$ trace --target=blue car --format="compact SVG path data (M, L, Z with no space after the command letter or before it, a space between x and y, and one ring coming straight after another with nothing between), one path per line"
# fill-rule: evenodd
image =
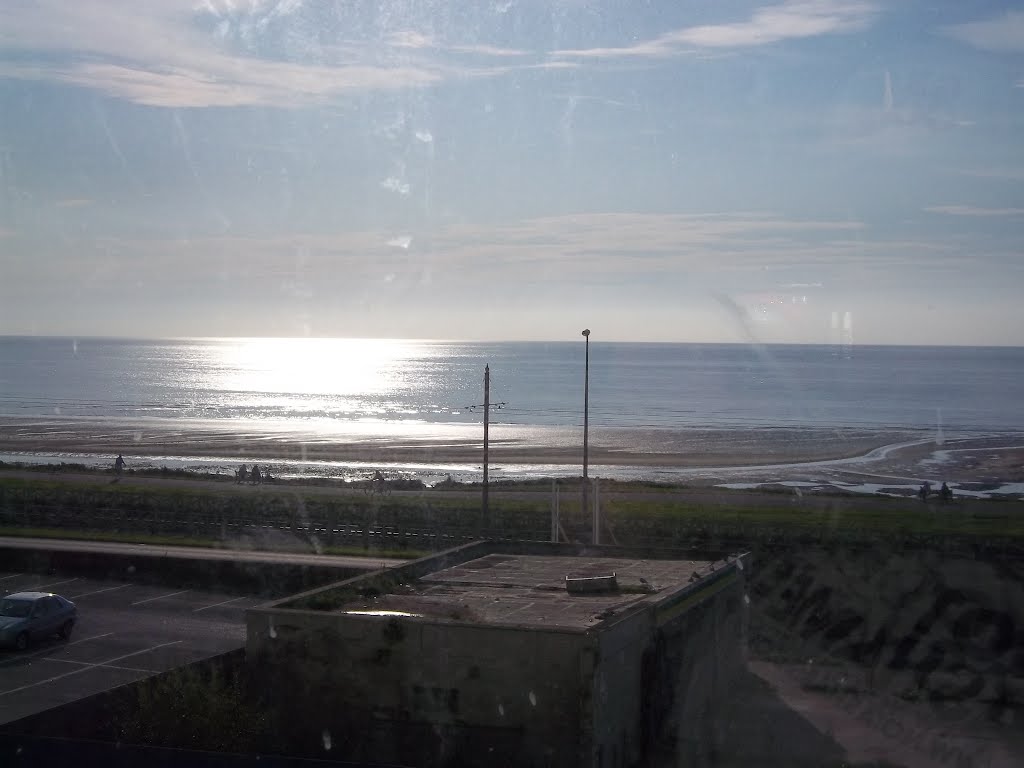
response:
M44 592L20 592L0 598L0 646L12 646L18 650L25 650L33 640L56 635L65 640L70 638L77 616L76 604L60 596Z

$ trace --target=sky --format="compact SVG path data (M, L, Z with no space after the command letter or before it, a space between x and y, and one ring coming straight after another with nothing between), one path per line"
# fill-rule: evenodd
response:
M0 32L0 335L283 336L568 340L589 326L592 340L1024 345L1024 5L906 0L661 1L621 0L381 0L366 3L317 0L24 0L5 4Z

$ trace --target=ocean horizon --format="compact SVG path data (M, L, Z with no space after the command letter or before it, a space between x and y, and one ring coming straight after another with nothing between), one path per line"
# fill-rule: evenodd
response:
M101 443L104 425L123 430L238 433L312 443L471 445L482 440L484 367L490 366L491 439L504 444L551 451L572 449L583 437L584 342L461 342L399 339L257 338L130 339L49 337L0 337L0 414L7 430L89 432L92 448ZM836 439L846 435L912 436L945 438L1024 434L1024 347L1000 347L674 343L590 341L589 422L592 447L631 456L695 451L694 435L714 432L716 442L771 441L773 432ZM34 460L58 454L100 462L120 447L113 439L99 450L76 451L70 438L65 451L8 451L4 456ZM153 457L171 466L186 464L187 451ZM475 467L449 461L456 472L470 476ZM522 465L518 475L531 476L544 467Z

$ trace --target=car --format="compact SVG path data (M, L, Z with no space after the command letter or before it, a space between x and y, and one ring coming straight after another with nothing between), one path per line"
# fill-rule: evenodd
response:
M5 596L0 601L0 645L12 646L18 650L25 650L33 641L46 637L56 635L65 640L69 639L77 619L77 610L74 603L61 596L47 592L20 592Z

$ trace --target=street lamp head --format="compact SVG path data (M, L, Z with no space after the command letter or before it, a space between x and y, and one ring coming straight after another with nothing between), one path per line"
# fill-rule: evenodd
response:
M584 329L582 332L582 336L587 337L589 337L590 333L590 330L588 329Z

